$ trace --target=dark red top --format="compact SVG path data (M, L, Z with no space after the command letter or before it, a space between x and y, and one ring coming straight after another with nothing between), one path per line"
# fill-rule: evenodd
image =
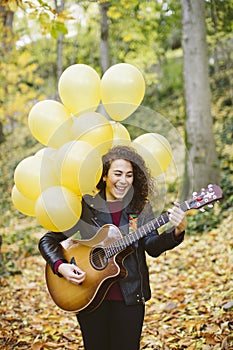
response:
M122 209L122 202L118 201L116 202L108 202L108 206L112 216L112 220L114 225L117 226L119 226ZM118 282L115 282L110 288L107 293L105 297L106 300L123 300L123 297L121 292L120 287Z

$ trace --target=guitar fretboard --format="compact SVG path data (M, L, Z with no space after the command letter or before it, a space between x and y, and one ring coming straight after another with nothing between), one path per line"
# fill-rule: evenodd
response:
M142 226L132 233L128 234L104 248L107 259L113 256L121 251L125 249L142 238L146 236L151 232L155 230L169 222L169 216L168 212L161 214L158 218L156 218ZM180 207L183 211L187 211L190 208L188 203L186 202L185 202L180 205Z

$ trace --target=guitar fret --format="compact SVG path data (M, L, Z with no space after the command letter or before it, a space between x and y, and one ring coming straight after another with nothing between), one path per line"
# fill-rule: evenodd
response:
M128 235L129 239L131 245L134 241L135 242L134 238L132 234L130 234Z
M156 220L159 228L163 223L163 222L161 218L161 217L157 219Z
M127 241L127 245L128 247L131 243L131 239L130 241L131 236L130 235L126 235L125 237L126 243Z
M106 249L104 249L106 254L107 259L108 258L112 256L113 254L114 256L113 251L111 245L108 246L104 248Z
M133 233L131 233L116 241L112 243L106 248L105 247L106 254L108 258L116 254L122 250L123 250L129 246L133 243L146 236L150 232L163 225L169 221L168 213L163 213L160 217L149 222L139 228Z
M165 223L169 222L169 217L168 213L165 213L162 215L164 223L162 224L167 224Z
M153 231L155 228L154 223L153 225L153 221L150 222L146 224L149 232Z
M142 226L142 228L141 226L139 230L138 228L138 232L140 233L140 238L145 237L143 236L147 235L147 230L146 232L145 226ZM143 233L140 232L143 231Z
M115 255L118 251L117 246L117 241L113 243L112 244L112 249Z
M119 241L120 244L121 242L120 247L122 249L123 249L127 247L126 236L120 240Z

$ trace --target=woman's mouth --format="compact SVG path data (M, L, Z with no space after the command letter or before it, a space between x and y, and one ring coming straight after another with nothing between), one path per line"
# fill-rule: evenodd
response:
M115 187L115 188L117 192L122 194L125 193L125 192L127 188L128 187L116 186Z

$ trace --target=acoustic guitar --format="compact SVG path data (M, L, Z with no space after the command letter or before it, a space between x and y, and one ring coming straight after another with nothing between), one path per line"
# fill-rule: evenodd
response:
M126 256L132 253L133 249L132 245L139 240L160 227L169 222L169 213L163 213L162 215L142 226L132 233L123 236L119 228L112 224L107 224L101 227L94 237L88 240L77 240L67 239L61 243L62 249L66 260L79 266L82 270L86 272L86 278L82 284L76 285L55 274L47 263L46 266L46 281L49 292L55 304L63 310L70 312L78 312L82 310L91 311L98 307L103 300L108 290L113 283L119 279L125 277L127 273L123 265L123 262ZM182 203L180 206L183 211L187 211L191 209L198 209L222 198L222 191L220 187L216 185L208 185L208 189L203 189L198 193L194 193L192 198Z

